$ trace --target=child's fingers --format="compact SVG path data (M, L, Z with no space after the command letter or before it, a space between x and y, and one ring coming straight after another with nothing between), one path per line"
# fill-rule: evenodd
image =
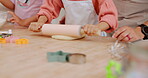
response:
M13 21L12 19L11 23L15 23L14 19Z
M41 29L43 25L42 23L39 23L38 30L42 30Z
M91 36L93 28L92 25L88 25L87 30L87 35L90 36Z
M42 27L43 23L42 23L35 22L31 23L28 29L31 31L36 32L40 32Z
M90 36L92 36L92 32L93 28L89 26L87 31L87 35Z
M83 27L85 34L88 34L86 35L91 36L95 34L96 32L96 27L93 25L86 25Z
M96 34L98 30L96 26L94 25L90 25L89 28L88 32L89 30L89 36L92 36Z
M33 25L33 31L35 31L36 33L37 29L37 23L36 23L34 24Z
M28 30L31 30L31 23L28 28Z
M31 28L32 31L34 31L36 24L37 23L32 23Z
M11 22L11 21L15 19L13 17L7 20Z
M9 22L13 23L17 22L16 21L13 17L9 19Z
M40 30L41 24L39 23L34 23L33 30L35 32L39 32Z
M95 35L96 31L94 30L96 30L94 26L93 25L90 31L90 35L92 36Z
M33 31L33 29L34 23L31 23L28 29L31 31Z
M87 24L87 28L86 33L88 35L90 35L90 28Z
M85 34L87 29L86 25L82 27L84 31Z
M10 14L15 18L17 17L15 13L10 11L7 12Z
M86 24L83 28L85 34L87 34L87 32L88 26Z

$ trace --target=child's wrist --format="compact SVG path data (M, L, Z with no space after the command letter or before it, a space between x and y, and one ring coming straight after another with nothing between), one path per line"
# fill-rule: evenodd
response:
M27 26L27 20L25 19L21 19L20 22L21 26Z
M40 16L38 20L38 23L46 23L47 21L47 17L45 16Z
M101 23L97 24L97 28L101 30L102 31L108 30L110 27L108 23L104 22L99 22Z

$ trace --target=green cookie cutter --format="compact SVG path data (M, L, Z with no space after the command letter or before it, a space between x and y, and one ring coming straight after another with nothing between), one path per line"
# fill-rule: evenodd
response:
M68 55L71 53L67 53L60 51L56 51L58 52L48 52L47 55L48 62L68 62Z
M122 65L119 63L115 61L111 60L110 62L109 60L109 64L106 66L106 78L118 78L118 76L122 74L121 69L122 71ZM113 66L115 69L115 73L113 73L112 68ZM115 74L116 72L116 76Z

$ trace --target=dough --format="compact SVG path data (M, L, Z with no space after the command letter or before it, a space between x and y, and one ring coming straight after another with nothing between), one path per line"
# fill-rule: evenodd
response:
M5 24L7 17L7 12L0 11L0 27L1 27Z
M55 35L51 36L53 39L64 40L74 40L84 38L86 36L83 36L79 38L77 38L69 36L59 35Z

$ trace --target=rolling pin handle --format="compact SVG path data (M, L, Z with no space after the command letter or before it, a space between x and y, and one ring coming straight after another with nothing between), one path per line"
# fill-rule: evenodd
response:
M93 36L101 36L106 37L107 35L108 34L104 31L101 32L101 30L97 30L99 31ZM82 36L86 35L83 29L81 29L81 32L80 32Z

